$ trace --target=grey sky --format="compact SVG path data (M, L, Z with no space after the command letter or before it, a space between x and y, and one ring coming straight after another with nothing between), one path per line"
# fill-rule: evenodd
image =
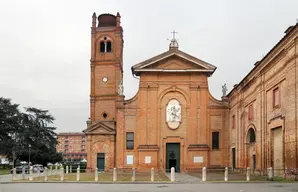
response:
M210 91L215 98L221 98L221 84L227 83L229 90L247 74L255 62L263 57L282 37L287 26L295 24L298 13L298 0L215 0L211 1L201 0L186 0L182 1L170 0L152 0L148 1L134 0L91 0L85 1L63 0L0 0L0 96L11 98L15 102L25 106L32 106L49 110L56 119L55 124L58 128L57 132L74 131L81 131L86 128L86 121L89 116L90 38L91 17L93 13L99 14L120 12L122 24L124 31L124 91L127 99L131 98L138 90L138 81L131 76L130 66L168 50L168 43L167 38L171 38L171 32L174 28L178 32L179 49L214 65L218 68L209 80Z

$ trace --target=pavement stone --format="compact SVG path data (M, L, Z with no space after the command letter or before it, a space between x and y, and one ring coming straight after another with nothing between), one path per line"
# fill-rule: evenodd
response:
M85 184L71 183L67 184L61 183L33 183L21 184L15 183L13 184L0 184L0 192L32 192L36 191L49 192L58 191L56 192L65 191L80 192L84 191L93 192L117 192L121 191L128 192L180 192L196 192L200 191L205 192L211 191L210 192L216 191L225 192L298 192L298 183L275 183L251 184L247 183L239 184L232 183L210 184L211 183L205 184L152 184Z
M175 183L180 183L191 184L195 184L201 182L201 179L187 174L185 173L175 173ZM171 176L170 176L171 174L170 173L166 173L166 175L170 180Z
M12 175L10 174L6 174L8 175L0 175L0 182L11 182L12 180Z

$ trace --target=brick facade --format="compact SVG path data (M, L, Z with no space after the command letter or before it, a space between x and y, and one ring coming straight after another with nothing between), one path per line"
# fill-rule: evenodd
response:
M86 153L86 143L85 134L81 132L69 132L65 133L60 133L57 135L57 139L58 143L56 147L57 152L59 152L63 153L63 158L66 160L70 161L74 161L79 160L86 159L87 154Z
M281 166L279 154L283 154L284 158L281 162L287 162L287 166L294 166L297 157L296 92L297 27L292 28L281 42L263 60L256 64L255 68L227 95L218 100L212 97L208 89L208 78L215 71L216 67L179 50L176 40L172 40L168 51L133 66L132 73L140 78L139 90L133 98L126 100L122 94L123 63L122 59L123 51L123 32L120 22L120 16L118 12L116 16L111 14L93 15L91 33L91 79L90 102L90 115L85 132L87 137L87 168L93 170L97 167L104 166L104 170L108 171L115 167L123 169L135 167L139 171L147 171L153 167L159 170L166 170L171 166L175 164L180 171L190 171L204 166L217 167L233 166L232 147L236 152L236 167L245 167L253 164L252 155L256 155L256 168L265 168L271 165L273 158L276 165ZM168 107L172 101L178 104L181 115L179 120L168 120ZM273 109L273 91L278 87L280 104ZM175 148L170 152L170 144L177 144ZM274 142L273 152L267 152ZM285 148L292 151L285 155ZM283 147L275 143L284 142ZM273 129L281 126L281 130ZM104 160L99 159L104 154ZM271 158L274 151L275 157ZM248 137L252 142L248 143Z
M236 154L236 167L254 167L257 169L265 169L269 167L274 167L275 169L294 168L298 168L298 148L297 141L298 137L297 124L297 77L298 33L297 23L296 26L292 26L287 29L285 35L271 51L260 61L256 62L255 66L245 78L229 93L230 117L231 125L233 121L232 117L235 116L236 124L234 129L230 126L229 134L231 135L229 152L231 153L231 148L235 148ZM254 129L256 141L251 143L249 140L249 130ZM232 166L233 161L230 153L230 166ZM253 111L250 119L249 111L250 107ZM254 165L253 155L255 155L256 160Z

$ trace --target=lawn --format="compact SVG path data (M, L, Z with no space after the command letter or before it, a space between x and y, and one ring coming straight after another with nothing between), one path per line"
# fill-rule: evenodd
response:
M8 169L0 169L0 175L10 174L10 170Z
M111 173L99 173L98 176L98 181L101 182L109 182L113 181L113 174ZM117 177L117 181L123 182L127 182L132 181L132 174L130 173L118 173ZM136 173L136 182L145 181L151 181L151 177L150 173ZM95 173L81 173L80 176L80 181L95 181ZM169 179L165 174L161 173L157 174L155 174L154 180L157 181L169 181ZM64 177L64 181L76 181L76 173L73 173L69 174L65 174ZM52 176L48 176L48 181L60 181L60 175L54 175ZM44 177L37 177L32 180L34 181L44 181ZM28 182L28 179L24 180ZM18 180L21 181L23 180Z

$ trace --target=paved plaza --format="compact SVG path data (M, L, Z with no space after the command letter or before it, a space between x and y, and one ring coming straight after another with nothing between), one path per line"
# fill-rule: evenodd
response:
M12 180L12 175L10 174L6 174L8 175L0 175L0 182L11 182Z
M67 183L62 184L56 183L39 183L41 184L33 183L28 183L23 184L19 183L13 184L0 184L0 192L17 192L21 191L23 192L42 191L44 192L63 191L82 192L80 191L97 192L150 192L154 191L161 192L196 192L200 191L207 192L218 192L216 191L225 192L288 192L298 192L298 183L261 183L257 184L251 183L252 184L234 183L226 183L216 184L212 183L202 184L89 184Z
M201 180L201 178L195 177L190 175L186 173L175 173L175 182L177 183L192 184L196 184L200 182ZM171 178L170 173L166 173L166 175L169 179Z

